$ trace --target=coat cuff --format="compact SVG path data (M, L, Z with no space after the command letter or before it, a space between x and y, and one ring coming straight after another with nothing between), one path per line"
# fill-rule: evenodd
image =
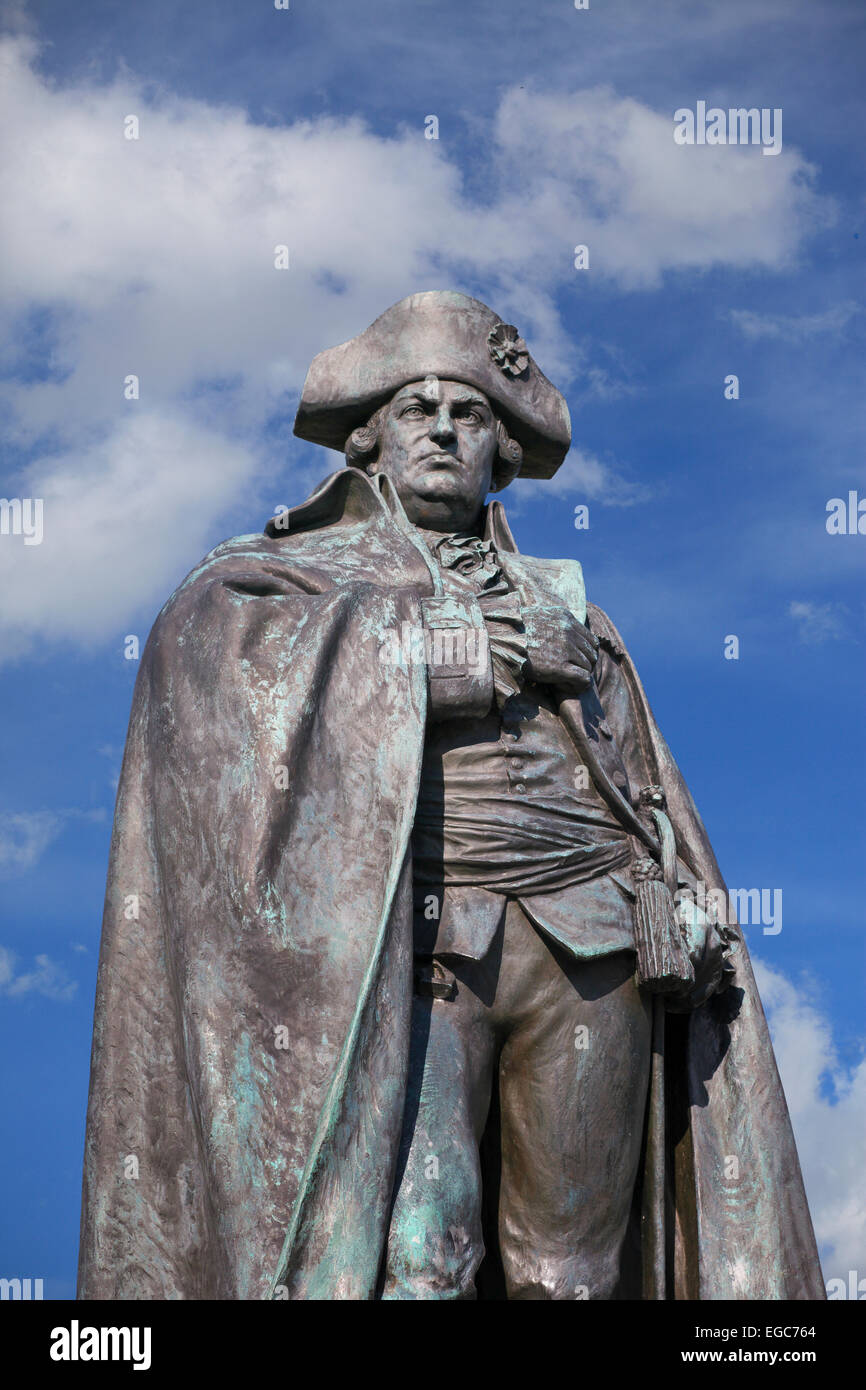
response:
M434 720L483 717L490 709L495 691L489 641L480 606L474 596L422 597L422 617L424 628L430 716Z

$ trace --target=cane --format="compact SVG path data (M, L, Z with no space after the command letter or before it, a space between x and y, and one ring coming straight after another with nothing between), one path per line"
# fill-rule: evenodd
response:
M641 1223L643 1270L643 1297L649 1301L666 1299L666 1233L665 1229L666 1149L664 1081L665 994L679 995L695 981L693 968L675 918L674 897L678 880L676 843L671 821L667 818L665 793L657 783L646 786L640 791L639 808L655 823L655 835L607 774L587 732L582 701L572 698L562 700L558 709L601 795L638 844L651 852L633 859L630 867L635 887L634 913L637 984L652 995L652 1045Z
M653 994L652 1051L641 1225L642 1229L643 1293L644 1300L664 1300L666 1295L665 1241L665 1169L666 1165L664 1079L664 1052L665 1008L663 995Z
M652 1042L642 1214L643 1295L646 1300L666 1299L666 1208L665 1023L665 994L677 993L695 977L674 917L673 900L677 887L677 859L674 833L666 812L664 792L655 785L643 788L639 799L655 823L660 847L660 865L647 858L637 859L631 867L636 884L635 932L637 956L637 982L652 993Z

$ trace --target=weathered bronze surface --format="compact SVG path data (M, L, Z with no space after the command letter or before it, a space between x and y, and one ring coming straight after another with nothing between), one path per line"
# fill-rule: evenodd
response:
M700 892L725 887L691 796L655 723L633 663L610 619L585 598L580 564L520 555L499 502L484 500L520 472L550 477L569 448L569 412L513 327L463 295L433 292L401 301L354 341L319 355L309 371L295 432L346 451L347 464L262 534L219 545L186 579L157 618L141 663L117 804L100 959L85 1162L79 1295L84 1298L351 1299L821 1299L824 1290L788 1115L744 941L736 927L700 907Z

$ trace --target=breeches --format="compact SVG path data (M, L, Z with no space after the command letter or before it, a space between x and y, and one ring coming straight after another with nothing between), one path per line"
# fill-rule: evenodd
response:
M507 1299L608 1299L615 1295L641 1153L651 1047L651 1005L634 985L634 953L622 952L582 962L536 930L515 900L510 900L500 932L482 963L450 960L456 988L452 998L414 998L409 1085L382 1291L384 1299L475 1299L475 1277L483 1257L481 1144L494 1090L498 1085L501 1159L497 1224L499 1249Z

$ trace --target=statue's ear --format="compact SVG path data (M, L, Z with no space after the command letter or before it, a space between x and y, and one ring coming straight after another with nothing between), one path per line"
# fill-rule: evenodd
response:
M497 419L498 452L493 467L491 481L491 491L497 492L502 490L520 474L523 460L523 450L520 444L510 436L506 427L501 419Z

